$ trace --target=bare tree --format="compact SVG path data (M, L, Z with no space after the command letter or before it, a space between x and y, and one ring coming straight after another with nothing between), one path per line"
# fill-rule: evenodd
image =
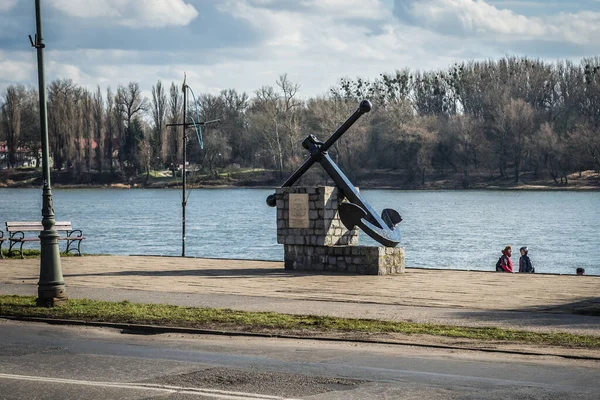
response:
M280 118L280 95L270 86L263 86L255 92L256 96L251 107L250 122L251 128L265 145L268 155L271 160L272 164L276 169L279 177L283 176L284 165L283 161L284 157L283 148L284 144L283 135Z
M104 117L105 121L107 143L106 147L106 153L108 157L110 173L114 173L114 166L113 159L116 124L115 107L114 96L109 86L106 91L106 108Z
M6 134L8 153L8 166L14 168L16 165L17 151L18 151L21 132L21 117L22 109L25 98L25 88L21 85L12 85L7 88L4 98L4 103L2 106L3 121L5 125L4 129Z
M82 96L81 107L82 123L83 133L82 131L80 146L82 146L82 152L84 156L86 168L88 172L92 170L92 162L95 158L94 143L95 124L94 109L95 105L92 93L87 90L82 90Z
M71 80L55 80L50 83L48 90L48 122L50 149L53 156L54 168L60 170L72 161L74 154L74 134L73 130L74 108L74 92L77 88Z
M588 168L593 169L597 172L600 172L600 127L595 126L590 122L578 124L569 134L568 136L570 144L573 148L573 160L578 166L580 172Z
M153 150L152 145L153 138L151 138L150 132L154 132L152 128L142 121L141 126L143 134L138 140L138 150L136 162L140 168L144 170L145 174L145 183L149 183L148 182L150 178L150 173L155 153Z
M182 110L183 100L181 90L173 81L170 88L169 105L167 120L169 124L174 124L181 123L182 115ZM175 166L176 163L183 158L183 148L180 144L182 141L181 130L174 126L170 128L168 142L169 143L167 152L170 156L171 162Z
M492 144L493 149L501 177L507 177L508 160L512 157L511 151L513 148L511 144L513 139L510 135L513 131L510 128L510 122L506 111L511 99L506 90L501 90L497 91L491 91L486 95L484 105L484 128L487 132L489 140Z
M36 165L41 167L41 153L38 151L40 143L40 133L39 106L38 94L36 88L29 87L25 89L22 105L21 116L21 129L19 141L22 147L22 151L27 151L28 156L37 160Z
M134 118L148 109L148 99L142 98L139 84L135 82L130 82L127 87L119 86L116 93L115 104L120 114L124 127L120 140L119 156L121 167L121 171L125 173L124 166L127 157L131 163L136 159L138 150L137 146L139 142L138 137L142 129L139 124L134 127L131 125ZM135 167L128 170L135 173Z
M565 183L566 175L564 168L564 163L563 159L564 151L564 146L559 136L549 123L543 123L533 141L535 147L535 151L538 152L550 174L556 183L559 183L559 177L560 179L560 183Z
M597 56L583 59L582 61L585 86L583 93L584 98L582 110L585 118L593 125L596 127L600 127L600 57Z
M101 89L99 85L93 99L94 103L93 106L94 128L94 141L96 145L94 157L97 170L102 174L104 161L105 147L105 138L106 136L104 103Z
M230 157L231 152L231 148L226 141L222 140L222 136L220 131L220 127L213 127L207 126L204 130L204 147L203 164L208 170L211 176L217 178L219 177L217 167Z
M523 158L526 151L526 146L529 142L529 138L534 134L535 127L534 114L533 108L527 103L520 99L515 100L511 99L505 110L505 120L504 125L508 132L508 136L512 138L514 175L514 182L518 184L520 175Z
M302 121L301 130L315 134L322 140L326 140L344 121L356 108L356 103L352 101L347 101L337 95L327 97L319 97L308 100ZM371 116L367 115L357 121L343 136L338 139L330 150L331 157L354 182L358 177L358 173L368 159L368 142L371 129Z
M154 141L157 146L157 150L154 154L164 163L166 159L167 149L167 130L165 125L167 108L168 103L166 94L162 83L159 79L154 87L152 87L152 115L154 123Z
M222 139L227 140L229 148L231 146L231 161L241 164L254 165L255 156L260 144L250 137L248 130L248 124L246 112L249 106L249 101L247 93L239 93L233 89L221 91L220 96L224 107L221 115L217 116L222 119L218 129L224 134Z
M481 124L478 120L469 115L455 115L448 120L447 131L440 139L445 142L448 147L453 149L456 157L457 163L463 174L463 186L466 187L470 186L470 171L477 166L478 158L482 148L485 148L486 141Z
M286 74L282 74L276 82L277 86L281 89L280 110L280 117L285 131L285 135L288 149L287 150L289 161L295 160L297 156L298 145L301 141L301 114L303 103L297 99L296 95L300 87L299 84L291 82Z
M148 101L146 98L142 98L141 91L137 82L130 82L126 87L120 86L118 87L115 101L122 113L126 128L130 126L133 117L138 113L142 113L148 109Z
M71 119L72 131L74 135L75 147L75 155L74 166L77 174L81 173L85 157L87 146L85 145L84 126L84 109L83 104L84 91L81 87L77 86L73 92L73 118Z

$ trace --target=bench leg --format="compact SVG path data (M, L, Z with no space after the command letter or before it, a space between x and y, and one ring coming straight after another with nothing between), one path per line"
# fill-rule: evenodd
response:
M13 246L14 246L16 242L15 242L11 240L9 244L8 255L9 256L11 256L13 251Z
M4 257L2 251L2 247L3 241L0 241L0 259L4 259Z
M20 242L20 258L23 259L24 259L23 250L23 248L24 242Z
M72 240L67 240L67 247L65 253L65 254L69 254L70 251L77 251L78 256L82 256L80 249L82 239L74 239ZM73 242L77 242L77 248L71 248L71 244L75 243Z

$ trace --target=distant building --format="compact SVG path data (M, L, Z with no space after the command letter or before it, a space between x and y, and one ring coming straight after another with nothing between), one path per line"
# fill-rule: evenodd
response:
M42 152L41 148L37 148L37 153L27 146L20 143L16 150L15 161L15 167L37 167L42 158ZM86 155L91 157L91 168L98 169L96 157L96 152L99 148L97 139L76 138L72 141L76 152L81 152L80 159L84 159ZM111 139L105 137L103 151L104 155L102 168L106 170L110 168L111 158L114 167L118 167L120 144L118 138L113 138L111 144ZM7 141L0 141L0 169L5 169L9 168L9 151ZM77 161L73 159L68 159L63 162L62 168L67 168ZM50 157L50 168L54 167L53 157L51 152ZM112 143L112 155L108 152ZM84 152L89 152L91 149L91 154L84 154Z
M16 150L15 159L15 167L36 167L41 156L41 149L38 149L38 153L37 157L32 155L30 148L22 145L19 145ZM4 169L9 168L9 152L8 145L6 141L2 141L0 144L0 169Z

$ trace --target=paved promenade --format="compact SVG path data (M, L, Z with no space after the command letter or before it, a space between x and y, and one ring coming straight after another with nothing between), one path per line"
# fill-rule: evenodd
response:
M540 331L561 331L586 334L600 335L600 318L572 314L574 309L600 303L600 277L529 274L505 274L490 272L408 269L405 274L394 276L371 276L301 273L284 271L282 262L227 260L169 257L125 256L90 256L61 258L68 297L108 300L127 300L139 302L227 308L252 311L273 311L294 314L307 314L451 324L469 326L495 326ZM39 259L9 260L0 260L0 294L36 295L39 275Z

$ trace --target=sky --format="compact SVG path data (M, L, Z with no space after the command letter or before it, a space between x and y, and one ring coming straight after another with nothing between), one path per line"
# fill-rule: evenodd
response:
M579 62L581 58L600 55L600 0L76 0L41 0L45 44L46 80L68 78L90 89L112 87L132 81L138 82L146 95L157 81L181 83L186 72L188 85L196 92L217 94L220 90L232 88L250 95L261 86L273 86L280 75L287 74L290 81L300 85L299 96L306 98L324 94L343 77L372 79L405 68L425 70L443 68L464 60L498 59L509 54L552 61L567 59ZM9 84L21 83L37 87L36 53L29 43L28 35L35 33L34 0L0 0L0 95Z

